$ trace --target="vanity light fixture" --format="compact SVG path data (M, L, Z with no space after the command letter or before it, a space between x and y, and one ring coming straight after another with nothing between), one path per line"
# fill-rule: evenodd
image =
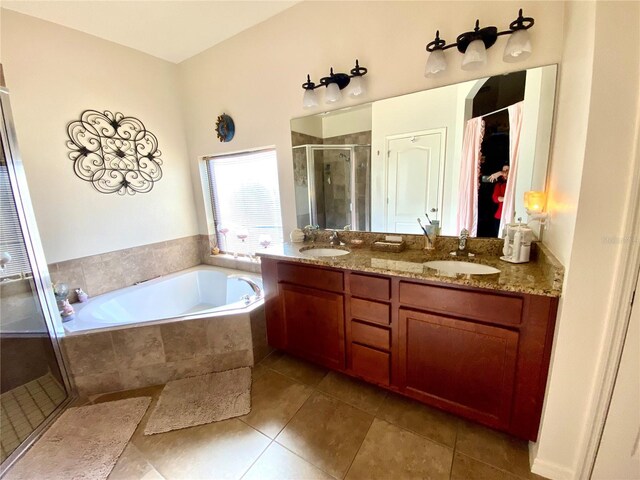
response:
M326 87L325 98L325 103L334 103L342 100L342 90L350 84L349 95L355 97L365 94L365 87L362 78L368 71L366 68L360 66L356 58L355 68L351 69L349 74L343 73L334 73L333 68L330 69L330 75L326 77L321 77L319 84L312 82L309 75L307 75L307 81L301 86L304 90L303 103L303 108L310 108L318 105L317 95L315 89L323 86Z
M447 66L444 50L455 47L464 55L461 66L462 70L474 70L486 65L487 59L486 50L495 44L499 36L506 35L511 35L505 48L503 60L510 63L520 61L529 57L532 51L530 38L527 30L534 25L534 19L530 17L523 17L523 12L520 8L518 18L509 24L509 29L501 32L494 26L480 28L478 19L476 21L474 30L458 35L455 43L447 44L445 40L440 38L438 30L434 40L426 45L426 49L429 54L425 71L425 77L431 77L445 70Z
M549 215L543 211L546 203L546 193L542 191L528 191L524 193L524 205L527 213L531 221L536 220L543 224Z

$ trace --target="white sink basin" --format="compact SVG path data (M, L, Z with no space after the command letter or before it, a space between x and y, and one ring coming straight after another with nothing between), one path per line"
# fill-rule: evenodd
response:
M500 273L500 270L493 267L476 263L461 261L430 261L423 264L427 267L436 270L441 274L451 276L462 274L467 275L487 275Z
M350 253L350 251L344 249L332 248L312 247L310 248L304 248L299 251L304 255L317 258L322 257L334 257L346 255Z

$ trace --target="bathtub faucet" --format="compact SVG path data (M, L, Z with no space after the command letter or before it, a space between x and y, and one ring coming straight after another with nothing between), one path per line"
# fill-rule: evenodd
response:
M257 298L262 298L262 290L260 286L252 279L250 277L242 276L234 276L232 277L237 279L237 280L246 282L251 288Z

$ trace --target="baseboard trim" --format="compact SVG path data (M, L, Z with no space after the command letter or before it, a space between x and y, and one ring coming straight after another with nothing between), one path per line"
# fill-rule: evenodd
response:
M576 472L573 470L554 463L543 460L539 458L534 458L531 467L531 471L536 474L552 480L572 480L576 478Z

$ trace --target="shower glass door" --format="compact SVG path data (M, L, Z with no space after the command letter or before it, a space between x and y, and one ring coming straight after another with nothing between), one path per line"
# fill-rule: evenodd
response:
M338 229L351 228L352 221L351 182L351 148L327 146L311 147L312 163L314 170L314 189L316 205L317 224L324 229Z
M0 409L0 474L51 419L69 397L67 381L61 363L57 341L51 333L53 329L52 294L47 288L48 276L33 217L21 163L18 156L10 113L7 92L0 88L1 121L0 164Z

